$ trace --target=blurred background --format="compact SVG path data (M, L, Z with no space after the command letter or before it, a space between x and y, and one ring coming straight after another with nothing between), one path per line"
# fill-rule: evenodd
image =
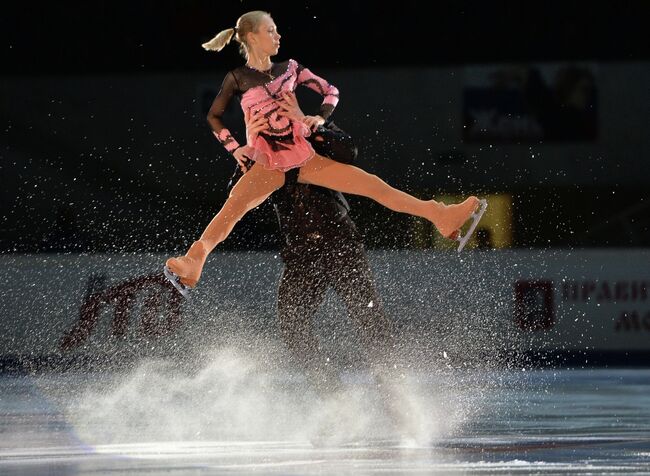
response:
M365 2L144 1L11 3L3 7L0 29L2 51L0 155L0 252L164 252L184 248L197 237L223 202L234 162L212 135L205 115L227 71L244 63L234 44L219 53L205 52L200 45L222 29L234 26L239 15L254 8L270 11L283 38L277 61L293 58L338 87L342 97L332 119L357 139L361 167L418 196L450 200L473 194L489 197L491 206L472 246L498 248L650 247L647 159L650 152L650 50L647 39L648 3L629 1L594 5L581 2L548 2L538 5L503 2L438 2L433 8L408 0L391 7ZM390 249L443 247L427 223L384 210L368 200L351 198L353 214L371 249ZM224 249L269 250L278 248L273 208L266 203L248 215L224 244ZM235 103L225 119L236 137L243 140L239 107ZM305 111L315 113L321 98L306 89L298 95Z

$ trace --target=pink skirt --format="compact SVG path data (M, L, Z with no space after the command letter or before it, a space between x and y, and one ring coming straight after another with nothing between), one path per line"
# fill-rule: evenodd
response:
M297 121L293 123L293 135L290 141L277 141L274 148L264 136L258 135L251 144L244 146L244 153L250 159L270 170L279 170L284 172L303 165L314 156L315 152L311 145L305 138L310 135L310 130L306 125Z

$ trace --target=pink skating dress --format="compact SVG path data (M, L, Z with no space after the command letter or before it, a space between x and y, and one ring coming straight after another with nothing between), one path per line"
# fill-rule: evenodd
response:
M311 131L301 122L292 120L278 114L282 110L277 101L282 99L283 92L294 92L298 86L303 85L319 93L323 98L319 113L325 120L329 117L338 103L338 89L299 64L293 59L280 63L274 64L268 74L243 66L229 72L224 80L220 91L213 103L208 116L214 134L230 153L241 147L223 123L222 117L233 97L238 97L246 118L256 113L262 112L268 121L268 128L255 137L247 138L247 143L244 147L246 156L269 169L285 171L301 166L314 156L314 150L306 139Z

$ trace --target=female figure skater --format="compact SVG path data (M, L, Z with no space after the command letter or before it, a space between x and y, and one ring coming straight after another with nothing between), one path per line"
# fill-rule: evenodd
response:
M369 197L392 210L425 218L432 222L445 238L461 241L459 251L465 243L485 210L487 203L472 196L461 203L448 206L434 200L421 200L390 186L379 178L351 165L343 164L317 154L306 139L314 129L325 122L338 102L338 89L291 59L280 63L271 63L271 57L277 54L281 37L269 12L252 11L240 16L236 27L224 30L202 46L207 50L219 51L234 38L240 45L240 51L246 59L246 64L229 72L208 114L208 120L215 136L233 156L244 172L248 161L255 162L236 184L222 208L208 225L198 241L194 242L184 256L168 259L164 271L174 286L185 296L198 282L207 256L220 242L224 241L238 221L250 210L258 206L271 194L284 184L286 171L299 167L298 182L325 187L341 192ZM285 100L301 84L321 94L324 98L319 116L304 116L302 121L292 119ZM247 145L240 146L220 119L234 95L240 100L248 130ZM460 237L460 229L471 216L475 219L466 236Z

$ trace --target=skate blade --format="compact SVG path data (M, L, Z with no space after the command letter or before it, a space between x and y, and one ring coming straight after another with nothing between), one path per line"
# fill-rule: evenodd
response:
M460 235L456 240L459 241L459 245L457 251L461 252L467 243L470 237L471 237L479 222L486 210L488 205L486 199L479 200L480 205L479 210L475 212L471 215L472 220L473 220L467 232L464 236Z
M182 294L184 298L189 299L189 295L191 288L185 285L180 281L180 277L174 273L166 266L164 266L164 275L178 291Z

